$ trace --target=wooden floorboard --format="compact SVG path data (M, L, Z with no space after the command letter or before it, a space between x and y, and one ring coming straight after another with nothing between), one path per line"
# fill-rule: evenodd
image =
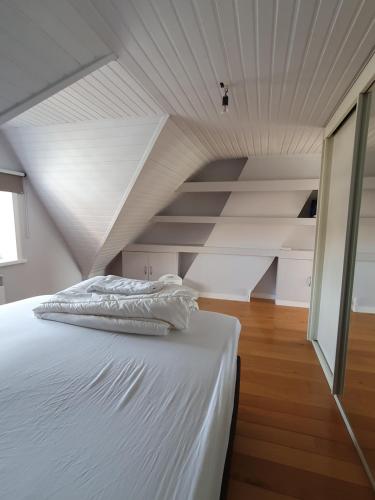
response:
M375 498L330 392L312 346L306 339L307 313L305 309L276 306L268 301L255 300L250 303L209 299L200 299L200 308L232 315L238 317L243 325L239 345L239 353L241 357L241 381L238 420L231 474L229 500L371 500Z
M352 312L350 319L348 351L346 366L344 390L342 400L343 406L369 466L374 474L375 468L375 354L375 314Z

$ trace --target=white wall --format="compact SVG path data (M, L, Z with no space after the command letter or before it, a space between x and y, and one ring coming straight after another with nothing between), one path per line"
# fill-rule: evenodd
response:
M23 243L23 256L28 262L10 266L0 267L0 273L4 278L7 302L13 301L40 294L47 294L57 291L80 281L81 275L62 237L53 223L28 181L25 181L25 195L19 195L21 218L21 232ZM23 171L22 166L4 137L0 135L0 168Z
M88 274L96 255L99 251L132 183L139 173L144 158L161 122L160 115L146 118L96 120L76 123L35 127L7 127L4 132L21 161L37 193L69 246L83 274Z
M204 254L199 254L184 278L184 284L192 287L200 292L201 296L232 300L249 301L252 288L251 284L259 281L265 272L272 263L273 257L236 256L228 255Z
M239 266L239 256L218 256L213 267L206 255L199 254L184 277L187 283L201 283L203 274L205 279L204 293L219 296L226 295L230 297L239 295L248 296L268 269L273 259L272 257L250 257L242 260ZM315 232L315 226L300 229L292 226L280 224L216 224L204 246L279 250L280 247L293 245L292 249L313 249ZM310 191L294 191L292 192L272 192L231 193L221 213L224 216L248 216L297 217L310 194ZM238 180L282 179L319 178L320 155L291 155L289 156L269 156L249 158L240 175ZM272 296L275 292L275 283L268 279L263 285L261 294ZM231 269L232 273L229 281L224 267Z
M187 245L203 245L206 241L215 226L214 224L176 223L151 223L137 239L135 243L154 244ZM196 193L180 193L176 194L172 202L162 209L157 215L184 216L220 216L221 212L227 201L230 194L229 192L216 192ZM211 161L187 180L191 181L232 181L237 180L248 158L235 159Z
M188 130L181 129L174 119L169 118L159 135L141 171L134 184L133 188L127 197L105 241L96 257L91 273L96 274L102 273L110 261L127 245L135 240L147 226L151 218L174 199L176 189L188 178L211 159L211 155Z

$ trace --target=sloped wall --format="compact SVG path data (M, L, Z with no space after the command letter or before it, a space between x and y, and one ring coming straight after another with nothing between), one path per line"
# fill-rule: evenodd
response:
M131 191L125 200L95 259L90 273L95 274L104 273L107 264L127 245L135 240L145 228L150 219L174 199L176 189L197 170L212 159L212 154L197 139L193 133L182 129L175 122L173 118L169 118L157 139Z
M173 223L152 223L140 234L135 243L152 244L189 245L204 245L215 226L214 224L201 224L187 223L183 224ZM210 193L178 193L174 195L174 199L157 214L160 215L167 215L176 216L180 215L197 216L219 216L230 195L230 192L212 192ZM237 180L247 162L247 158L238 158L213 161L205 165L187 180L190 181L232 181Z
M37 196L29 181L24 181L25 195L19 195L21 214L21 231L23 257L27 262L4 267L0 267L0 273L4 278L7 302L10 302L37 295L52 293L72 285L81 280L81 274L61 235ZM22 166L4 137L0 134L0 166L5 169L23 171Z
M40 198L62 234L80 268L83 275L87 275L111 225L122 202L125 195L139 173L154 141L164 124L165 117L153 117L149 118L105 120L36 127L7 127L4 131L26 171Z

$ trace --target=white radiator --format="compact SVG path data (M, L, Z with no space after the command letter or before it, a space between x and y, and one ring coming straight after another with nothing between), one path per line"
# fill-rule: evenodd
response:
M5 288L3 278L4 277L0 275L0 305L3 304L5 304Z

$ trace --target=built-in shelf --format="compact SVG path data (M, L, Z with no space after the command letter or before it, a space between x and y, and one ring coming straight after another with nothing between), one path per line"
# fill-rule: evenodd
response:
M190 253L229 255L252 256L277 257L282 258L307 259L313 259L313 250L283 249L259 249L243 248L221 247L204 246L194 245L169 245L147 244L131 244L126 247L124 251L137 252L167 252Z
M290 180L283 179L279 180L263 180L241 181L221 181L199 182L186 182L179 187L177 192L248 192L259 191L263 192L292 191L301 191L317 190L319 187L319 179L292 179Z
M256 191L261 192L301 191L319 190L319 179L279 179L277 180L260 180L238 181L215 181L193 182L184 182L177 190L178 193L185 192L252 192ZM375 189L375 177L366 177L364 180L364 189Z
M23 172L17 171L4 169L0 168L0 174L7 174L21 177L25 177L27 175Z
M279 224L301 226L313 226L317 223L315 218L272 217L234 216L175 216L159 215L152 218L151 222L156 223L156 222L163 223L187 223L210 224Z
M314 250L290 249L285 249L281 248L277 249L238 248L226 247L220 247L193 245L172 245L150 244L138 244L134 243L127 246L124 250L130 252L161 252L192 253L208 254L229 255L252 256L259 256L285 258L298 259L313 259L314 254ZM357 256L357 260L362 261L375 261L375 253L365 252L359 252Z

